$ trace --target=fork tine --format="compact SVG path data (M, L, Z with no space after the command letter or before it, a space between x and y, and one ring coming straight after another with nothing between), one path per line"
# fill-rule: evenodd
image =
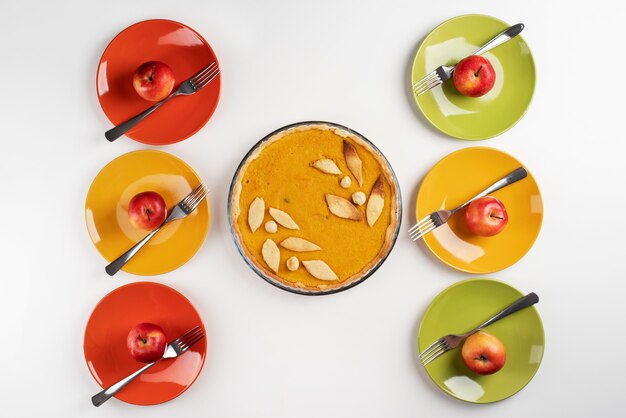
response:
M418 87L419 86L426 83L427 84L437 75L435 70L425 76L421 79L417 81L417 82L413 84L413 90L415 91Z
M411 236L412 241L416 241L433 230L437 228L437 225L433 223L428 227L425 230L421 230L417 232L412 235Z
M424 357L421 361L424 367L425 366L437 358L445 353L450 350L446 346L442 346L437 349L437 350L430 353L428 357Z
M430 362L444 353L450 350L449 346L444 338L440 338L420 353L420 361L424 366Z
M416 228L411 231L409 231L409 235L412 236L419 234L422 234L423 232L431 227L436 224L433 218L432 217L428 217L425 221L426 222L421 222L417 224L417 228Z
M414 85L413 88L414 92L416 92L420 91L424 88L436 82L440 82L441 80L439 73L436 72L438 71L434 71L434 72L430 74L422 80Z
M205 335L201 328L195 334L179 344L181 350L185 351L195 344L203 338L205 337Z
M216 68L205 75L199 80L194 81L193 83L196 89L201 89L207 85L219 74L220 74L220 69Z
M409 231L409 235L413 235L418 234L434 225L435 225L435 223L432 218L428 218L425 222L420 223L417 228L416 228L411 231Z
M190 202L186 203L187 208L188 207L189 211L192 211L196 209L196 208L207 195L208 191L204 185L201 190L197 193L196 193L194 197Z
M427 221L432 221L432 217L429 215L428 215L412 226L408 231L410 233L417 229Z
M444 343L444 342L443 338L441 338L434 341L434 342L420 353L420 357L422 357L428 352L438 345L440 345Z
M192 78L194 83L198 83L207 78L210 77L216 73L220 73L220 69L214 62L213 65L207 68L208 71L204 71L196 77Z
M203 334L203 329L199 326L197 326L191 331L185 334L183 338L180 339L182 340L178 342L181 344L186 344L190 341L194 340L197 336Z
M184 334L175 340L174 341L175 343L179 343L185 338L189 335L195 332L199 329L201 329L200 326L195 326L195 327L191 329Z
M430 232L436 228L434 226L422 232L415 233L415 234L410 236L411 240L414 242L422 238Z
M409 232L412 232L419 228L420 226L424 225L424 223L432 220L432 219L429 214L423 218L409 229Z
M199 77L201 77L217 65L216 62L213 62L207 66L194 75L189 79L192 83L196 81Z
M215 67L211 69L211 70L204 74L200 77L197 78L193 81L197 84L201 84L206 80L214 76L221 71L219 67Z
M193 189L182 201L183 204L186 204L191 201L194 197L204 185L201 183Z
M423 87L418 91L414 91L414 93L418 96L424 93L441 84L442 84L442 80L441 80L438 75L437 77L434 81L427 85Z
M190 348L195 344L204 338L206 336L203 334L201 334L194 340L185 345L180 347L180 350L183 352L187 351Z

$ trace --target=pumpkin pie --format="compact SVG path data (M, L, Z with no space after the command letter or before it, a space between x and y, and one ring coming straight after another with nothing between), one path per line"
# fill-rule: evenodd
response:
M234 176L229 199L229 217L236 245L249 264L261 277L281 288L299 293L331 293L353 286L368 277L387 257L395 241L399 228L401 208L400 192L394 173L385 158L369 141L357 133L339 125L317 122L292 124L272 133L258 143L246 156Z

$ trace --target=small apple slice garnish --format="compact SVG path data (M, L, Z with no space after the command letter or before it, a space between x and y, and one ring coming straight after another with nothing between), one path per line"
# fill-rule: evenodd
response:
M319 159L321 160L314 161L311 165L315 168L327 174L338 175L342 174L340 170L333 160L327 159Z
M290 215L285 212L275 208L269 207L269 213L274 220L279 224L284 227L288 229L299 230L299 227L293 219L292 219Z
M280 260L280 251L278 247L274 241L268 238L264 243L262 247L262 255L264 260L270 268L272 270L276 273L278 273L278 271Z
M288 237L280 243L281 246L287 249L298 252L302 252L315 251L321 250L321 248L315 244L304 239L297 237Z
M276 222L272 220L271 220L267 222L266 222L264 227L267 233L272 233L272 234L277 232L278 228L278 226Z
M262 224L265 212L265 204L263 198L257 196L250 205L248 213L248 223L252 232L255 232Z
M360 211L348 200L342 197L330 194L326 194L325 196L328 207L331 213L338 217L352 220L359 221L362 219L362 215Z
M286 266L289 271L296 271L298 268L300 263L298 258L294 256L293 256L286 260Z
M384 192L382 180L382 175L378 177L378 178L374 184L367 204L366 213L368 225L371 227L374 225L380 216L384 207Z
M343 142L343 151L345 160L348 168L355 178L359 184L361 187L363 182L362 173L362 162L360 158L357 153L356 149L351 143L344 139Z
M306 270L314 277L320 280L324 280L329 281L338 280L338 277L332 270L324 261L320 260L303 260L302 263Z
M360 191L359 191L352 194L352 201L353 201L355 205L359 206L363 205L366 201L366 197L364 193Z

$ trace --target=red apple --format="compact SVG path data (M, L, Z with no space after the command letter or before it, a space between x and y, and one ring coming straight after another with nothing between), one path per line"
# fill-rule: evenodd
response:
M175 80L174 74L172 70L167 64L157 61L149 61L137 68L133 77L133 85L137 93L144 99L150 101L160 101L166 98L171 92L174 86Z
M476 55L472 55L461 60L456 66L454 70L453 77L455 86L460 93L466 96L473 97L478 97L482 96L490 91L494 85L496 77L496 73L491 64L486 58Z
M130 223L135 227L148 230L152 230L159 226L165 221L167 214L167 209L163 198L158 193L151 191L147 191L135 195L130 201L128 207L128 215Z
M503 344L498 338L491 334L482 331L478 331L467 338L463 345L461 352L463 360L467 367L472 371L478 374L485 375L496 373L503 367L506 361L506 352Z
M495 235L502 231L508 221L508 216L504 205L498 199L488 196L474 200L467 208L465 214L466 223L471 232L477 235L486 237Z
M133 327L130 331L127 337L127 347L131 355L135 360L146 363L151 363L156 361L162 357L165 351L167 343L165 334L159 326L151 323L140 323Z

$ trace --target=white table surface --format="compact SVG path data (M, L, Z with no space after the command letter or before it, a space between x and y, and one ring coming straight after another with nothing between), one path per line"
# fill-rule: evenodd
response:
M624 104L623 4L606 0L590 2L555 1L405 2L174 1L39 2L3 0L0 30L0 170L2 226L0 233L0 314L1 320L0 416L5 417L273 417L408 417L412 416L503 417L615 417L624 412L624 337L622 321L626 315L624 258L626 226ZM333 120L363 133L379 146L395 169L404 196L403 231L412 221L416 190L429 167L452 151L476 145L495 147L516 156L535 174L544 198L545 216L542 231L532 250L513 267L488 276L506 282L524 292L535 291L542 299L537 307L546 331L546 352L540 369L528 386L512 398L491 405L469 405L440 392L416 363L416 331L427 304L445 287L471 276L448 268L402 233L390 256L377 273L361 285L340 294L311 298L286 293L259 279L242 261L227 230L226 203L228 186L239 160L259 138L284 124L309 119ZM191 139L161 149L185 159L211 187L212 220L209 235L197 255L182 268L149 279L172 286L190 298L206 323L210 347L205 366L196 383L178 399L155 407L140 407L113 400L96 410L89 400L99 388L86 367L82 349L84 326L96 302L117 286L147 278L122 273L111 279L103 270L105 263L92 244L85 228L83 209L88 186L100 169L112 159L129 151L149 148L127 138L109 144L102 134L111 126L99 106L95 91L95 74L99 58L110 39L130 24L150 18L168 18L190 25L209 41L218 55L223 72L221 101L211 121ZM523 34L535 57L538 78L534 99L526 116L512 129L496 138L476 143L456 140L438 133L422 118L407 90L409 70L418 45L431 29L446 19L465 13L480 13L527 24Z

